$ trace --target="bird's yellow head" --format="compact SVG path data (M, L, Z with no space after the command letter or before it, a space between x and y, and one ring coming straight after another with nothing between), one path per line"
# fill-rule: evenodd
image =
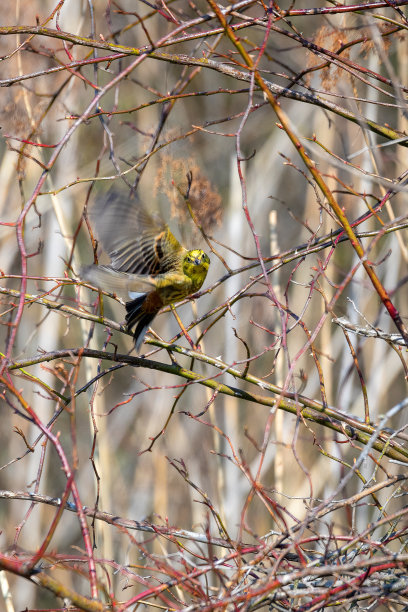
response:
M194 291L198 291L202 285L206 277L208 269L210 264L210 260L206 253L199 249L188 251L184 257L183 262L183 273L193 281Z

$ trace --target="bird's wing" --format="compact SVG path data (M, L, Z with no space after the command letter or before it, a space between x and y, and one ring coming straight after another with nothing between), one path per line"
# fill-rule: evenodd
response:
M102 246L111 258L111 266L115 270L132 274L140 274L155 275L177 270L186 251L180 244L171 232L167 225L159 219L153 218L137 201L125 197L119 193L111 191L105 198L98 201L91 210L90 217Z
M122 294L146 293L152 290L155 286L155 282L153 277L136 275L123 272L114 269L108 266L101 266L91 265L81 268L80 276L91 284L106 291Z

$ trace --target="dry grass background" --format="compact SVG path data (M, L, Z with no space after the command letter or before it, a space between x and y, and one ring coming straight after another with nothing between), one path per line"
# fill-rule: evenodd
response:
M0 450L1 568L4 610L112 607L119 610L158 605L168 609L271 609L316 610L332 604L341 608L407 610L406 547L406 348L391 340L353 333L369 325L388 334L400 334L348 239L336 245L336 231L342 227L329 202L287 135L294 132L351 223L366 213L368 217L353 230L372 233L360 241L376 275L406 322L407 240L406 187L398 179L406 170L407 22L404 3L380 3L379 8L342 12L337 5L303 1L279 6L247 1L229 9L227 20L248 52L259 64L260 78L287 89L277 99L289 122L287 130L256 84L239 77L252 74L206 2L157 2L3 1L0 34L1 78L0 265L2 368ZM111 186L126 192L133 185L145 206L162 214L185 246L210 249L192 220L182 196L188 171L193 171L192 208L212 248L210 271L201 296L176 308L202 353L191 350L171 312L160 314L141 354L168 368L166 372L137 360L117 369L115 353L133 355L131 338L119 325L124 319L124 305L81 284L80 266L94 261L87 208ZM49 497L74 503L57 450L64 453L84 507L163 528L161 536L87 516L91 545L87 549L76 506L57 515ZM215 383L213 387L190 383L171 366L170 351L179 366ZM121 46L139 48L156 43L127 75L136 55L117 56ZM88 560L91 548L96 562L98 592L94 602L73 597L94 595ZM42 438L33 414L43 423L56 438ZM320 408L326 404L338 412L322 423ZM39 557L34 557L56 520L55 531ZM355 330L346 331L332 320L343 316ZM177 333L179 350L166 351L167 344ZM105 87L98 114L91 101ZM78 45L57 30L87 39ZM201 534L201 544L192 533L181 540L179 529ZM179 43L163 44L177 28ZM173 56L160 61L148 56L163 52ZM321 99L345 111L319 107ZM250 401L245 391L268 401ZM57 579L55 585L46 584L43 575ZM102 55L110 61L85 63ZM90 39L111 49L93 48ZM384 198L380 211L369 213ZM49 30L39 36L37 24Z

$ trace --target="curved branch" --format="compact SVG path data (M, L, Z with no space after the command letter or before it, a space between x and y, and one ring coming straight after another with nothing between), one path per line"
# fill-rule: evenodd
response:
M0 35L19 34L35 34L60 39L73 44L93 48L106 50L118 53L121 58L125 55L134 56L142 56L179 65L196 66L210 69L240 81L251 82L251 72L241 70L231 65L218 62L207 57L196 58L183 54L170 54L146 48L139 48L126 46L74 35L70 33L49 28L26 26L18 26L0 27ZM390 140L400 139L403 134L385 125L381 125L370 119L310 93L300 92L274 84L263 78L264 84L274 96L280 96L314 105L334 113L356 124L361 125L374 132ZM17 80L0 80L0 86L10 86ZM402 141L400 146L408 146L408 141ZM32 76L38 76L37 72Z
M282 410L333 430L365 445L369 443L372 435L376 434L376 428L348 415L303 396L288 392L277 386L266 382L248 373L244 375L237 369L209 356L168 343L147 339L147 343L197 359L215 367L222 371L214 378L204 377L193 371L182 367L177 364L168 364L140 357L84 348L67 349L45 353L39 357L10 365L9 371L24 368L34 364L48 362L65 357L75 356L79 355L95 359L102 359L135 367L151 369L178 376L186 380L188 385L196 383L215 390L219 393L268 407ZM408 450L397 444L388 432L381 432L379 438L373 444L374 449L391 458L408 464ZM274 394L278 398L251 393L230 385L215 380L224 373L228 373L235 377L260 387Z

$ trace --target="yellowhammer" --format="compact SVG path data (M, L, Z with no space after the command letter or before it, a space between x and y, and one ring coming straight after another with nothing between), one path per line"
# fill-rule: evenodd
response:
M121 194L111 192L107 197L96 204L91 211L90 217L100 242L111 259L111 266L90 266L82 270L84 278L101 289L112 291L126 291L131 299L126 304L126 323L129 330L134 328L135 350L139 350L151 322L163 306L171 304L184 298L200 289L206 277L210 262L206 253L199 249L189 251L181 245L164 222L148 214L138 202L127 199Z

